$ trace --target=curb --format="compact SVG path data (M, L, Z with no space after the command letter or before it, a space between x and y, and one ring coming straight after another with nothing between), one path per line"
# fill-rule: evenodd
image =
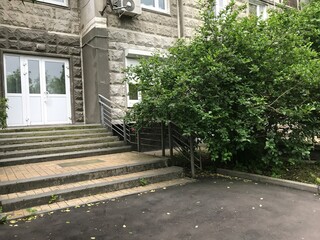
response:
M313 184L302 183L289 180L278 179L270 177L242 172L237 171L218 168L217 171L218 174L229 175L229 176L252 180L264 183L268 183L271 184L285 187L309 192L316 194L320 194L320 186Z

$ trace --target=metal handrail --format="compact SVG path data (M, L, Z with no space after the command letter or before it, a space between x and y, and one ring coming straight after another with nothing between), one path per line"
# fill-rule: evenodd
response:
M195 138L196 137L192 136L187 137L183 135L181 130L180 129L175 123L171 122L169 122L170 152L171 157L173 153L173 149L174 149L182 154L182 156L191 162L191 169L192 177L195 177L195 167L201 170L202 170L201 150L198 144L195 143ZM199 154L197 157L197 152L199 152Z
M124 117L126 113L126 109L110 100L99 94L98 97L100 106L101 120L102 125L110 129L123 138L124 142L136 145L139 152L141 151L141 140L147 140L150 142L148 144L144 143L144 146L154 146L158 143L161 142L162 154L164 157L165 153L165 138L164 123L161 123L160 134L155 134L160 136L161 140L150 139L141 137L142 131L144 129L139 129L135 130L134 135L135 137L133 142L131 139L132 134L130 125L125 121ZM173 149L181 153L184 158L188 159L191 163L191 167L192 177L195 177L195 168L202 169L201 153L197 157L198 144L195 144L195 137L191 136L187 137L182 134L182 132L178 126L172 122L169 122L168 128L169 140L170 156L173 157Z

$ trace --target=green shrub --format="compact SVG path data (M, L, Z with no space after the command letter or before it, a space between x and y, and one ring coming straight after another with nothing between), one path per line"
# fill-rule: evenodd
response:
M194 38L187 40L179 40L164 56L160 54L140 61L140 65L127 69L127 81L138 80L138 88L142 93L143 99L140 104L136 104L128 115L129 119L136 121L138 126L150 121L174 121L187 135L194 134L203 139L209 148L212 159L218 161L232 161L255 168L272 168L282 165L284 161L294 162L309 157L310 149L315 135L319 135L320 125L320 62L318 54L308 34L315 37L317 24L311 25L311 19L320 14L319 0L314 3L318 7L312 9L313 15L308 15L309 7L304 8L302 12L292 9L284 9L270 13L268 19L264 21L256 17L239 18L243 9L237 9L233 2L218 18L211 12L213 1L208 1L203 7L202 19L204 23ZM304 29L302 33L297 30ZM315 15L314 9L318 9Z
M7 104L7 100L3 98L0 98L0 128L4 128L6 127L7 113L6 111L8 107Z

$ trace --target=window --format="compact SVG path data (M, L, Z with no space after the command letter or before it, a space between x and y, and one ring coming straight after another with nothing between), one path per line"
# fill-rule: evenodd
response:
M142 0L141 2L143 7L145 8L154 10L164 12L168 12L168 0Z
M255 16L263 18L261 19L266 19L267 17L267 6L264 4L258 1L256 1L250 0L249 3L249 16Z
M215 5L215 15L218 16L221 11L224 10L229 3L229 0L216 0Z
M140 102L141 100L141 92L139 92L137 86L136 82L128 82L126 88L127 86L127 106L129 107L133 107L133 105ZM126 58L126 65L127 67L132 66L137 66L139 63L138 59L134 58Z
M68 1L70 0L36 0L39 2L43 2L57 5L64 6L68 6Z

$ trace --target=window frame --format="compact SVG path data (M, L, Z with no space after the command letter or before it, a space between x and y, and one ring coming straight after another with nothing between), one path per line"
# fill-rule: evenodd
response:
M167 13L171 12L170 11L169 0L164 0L165 8L163 9L159 7L159 0L153 0L155 4L155 7L149 5L145 5L143 2L143 0L141 0L141 5L143 9L146 9L158 12Z
M229 5L230 1L228 0L223 0L223 4L221 5L219 0L215 1L214 9L215 15L216 16L218 16L222 10L223 10Z
M266 20L268 17L267 11L268 5L260 1L254 0L249 0L248 3L248 16L250 16L250 4L253 5L255 5L257 8L257 15L255 16L260 17L262 18L260 19ZM263 13L261 14L262 10L261 12L260 8L263 7Z
M68 7L69 7L69 1L71 0L62 0L64 1L63 3L55 1L56 0L37 0L37 2L46 3L59 6Z
M137 66L139 63L139 59L143 58L147 58L153 55L151 51L147 51L134 49L126 49L125 52L125 67L128 67L133 65L134 64L130 64L130 60L129 59L136 61L137 61L137 64L133 66ZM127 108L132 108L134 104L139 103L142 99L142 95L140 91L138 91L138 100L130 100L129 91L129 86L128 82L126 82L125 87L126 100L126 104ZM133 84L135 83L133 82L132 82Z

